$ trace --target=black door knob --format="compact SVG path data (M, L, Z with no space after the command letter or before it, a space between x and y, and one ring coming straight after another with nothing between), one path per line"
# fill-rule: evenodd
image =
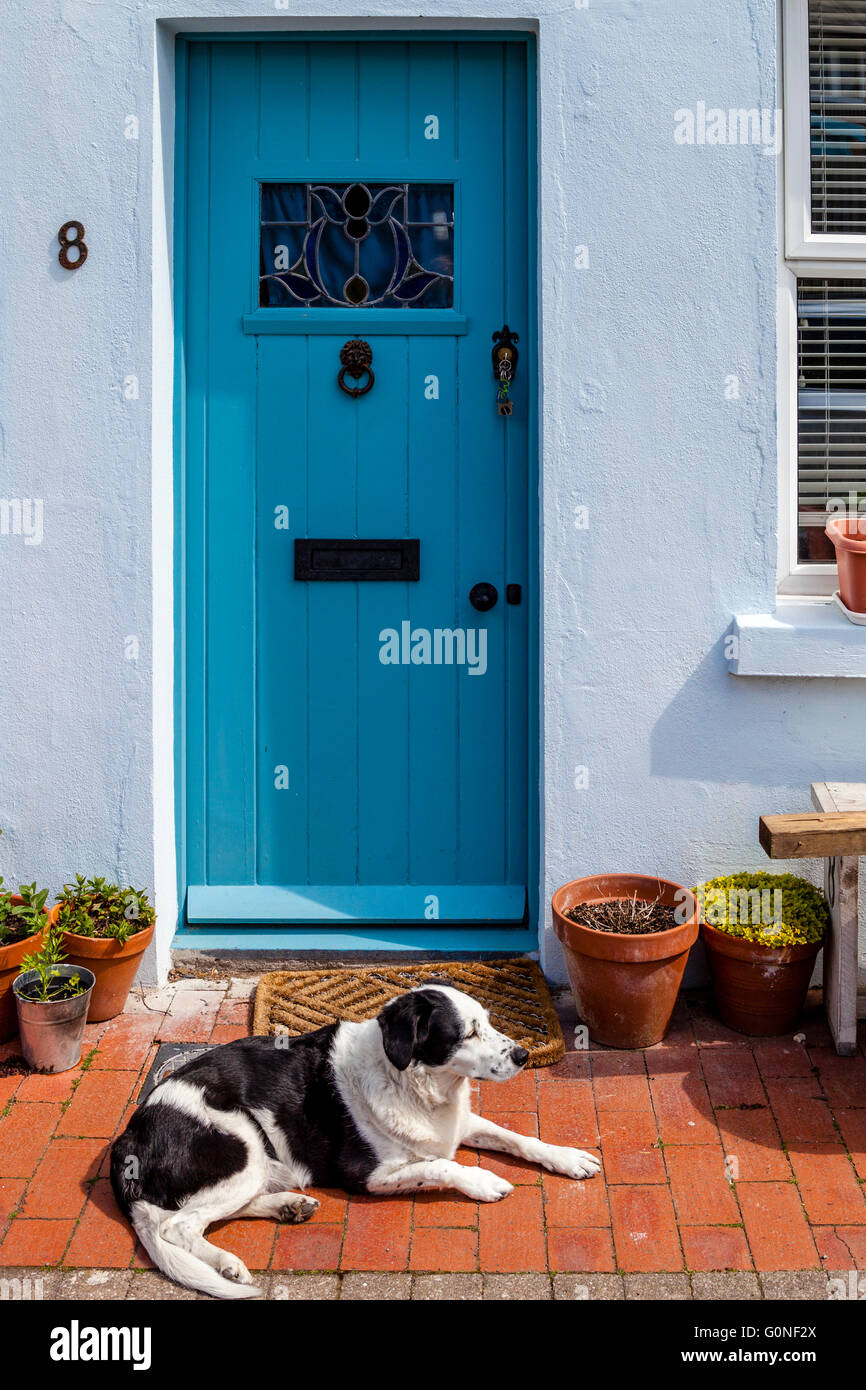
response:
M494 607L498 599L497 589L490 583L482 582L475 585L471 590L469 596L470 601L474 608L481 612L486 612Z

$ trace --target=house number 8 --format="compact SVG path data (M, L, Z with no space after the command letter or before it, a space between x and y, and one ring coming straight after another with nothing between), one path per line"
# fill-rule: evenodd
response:
M78 269L87 260L88 248L84 240L85 229L82 223L76 220L66 221L57 234L60 247L58 258L62 267L68 270ZM71 260L69 253L73 247L78 254Z

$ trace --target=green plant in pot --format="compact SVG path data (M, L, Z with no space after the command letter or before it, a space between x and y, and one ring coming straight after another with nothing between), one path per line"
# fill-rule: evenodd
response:
M63 933L63 945L70 963L91 970L96 978L88 1016L92 1023L113 1017L122 1011L143 955L153 936L155 924L155 912L144 891L131 887L123 888L100 877L88 879L79 874L73 883L65 884L58 898L58 924Z
M816 960L830 922L829 908L823 895L813 884L795 875L745 872L711 879L694 890L701 910L701 937L706 948L716 1002L721 1020L736 1031L759 1036L773 1036L792 1030L802 1009Z
M0 1044L13 1037L17 1029L17 1016L13 991L13 983L25 955L39 946L42 932L47 920L46 909L47 890L38 890L36 883L20 885L17 894L3 888L4 879L0 878Z
M13 986L23 1056L33 1070L52 1073L65 1071L77 1065L80 1059L89 1002L94 982L94 974L85 968L80 969L66 962L62 944L62 933L56 923L51 923L44 932L40 946L24 957Z

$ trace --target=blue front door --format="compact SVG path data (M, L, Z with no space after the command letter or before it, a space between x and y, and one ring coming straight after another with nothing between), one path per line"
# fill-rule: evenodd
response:
M183 492L179 537L184 557L184 863L190 924L320 924L330 932L356 924L400 923L421 929L525 922L530 847L529 734L532 612L530 430L533 397L527 51L524 40L187 40L181 85L184 125L179 182ZM507 327L516 336L517 365L500 414L492 334Z

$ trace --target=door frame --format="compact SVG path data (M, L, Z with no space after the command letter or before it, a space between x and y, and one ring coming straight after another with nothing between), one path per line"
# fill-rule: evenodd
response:
M534 31L502 28L363 28L324 30L303 27L283 30L176 33L174 40L175 133L172 283L174 306L173 468L174 496L173 588L174 592L174 810L178 922L173 944L184 949L352 951L440 951L500 954L504 951L535 952L540 949L541 859L543 804L541 793L541 609L543 590L540 545L539 435L541 379L538 328L537 38ZM186 920L187 878L186 810L187 746L186 685L187 586L186 581L186 399L185 380L187 219L188 57L191 44L230 42L507 42L523 45L526 61L527 203L527 276L529 308L524 359L533 384L528 404L527 512L528 516L527 587L535 588L534 601L528 604L527 797L527 912L523 926L464 927L348 925L340 930L293 925L269 926L247 924L190 926Z

